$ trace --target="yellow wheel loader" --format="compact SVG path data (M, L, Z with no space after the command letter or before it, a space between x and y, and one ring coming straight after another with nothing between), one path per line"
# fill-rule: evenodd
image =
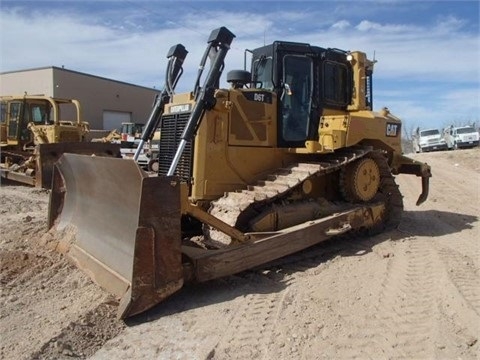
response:
M120 156L120 149L119 145L86 142L85 136L89 129L89 124L81 120L81 107L78 100L54 98L46 96L24 95L20 96L0 96L1 107L0 130L1 162L0 167L1 177L39 187L50 188L52 175L53 165L64 152L102 156Z
M422 191L417 204L427 200L430 166L404 157L401 150L401 121L385 108L377 112L372 110L372 75L374 62L367 59L364 53L322 48L306 44L279 41L245 53L251 54L251 70L235 70L227 73L228 89L218 87L224 61L234 36L228 29L222 27L211 32L193 91L185 94L174 94L173 88L181 73L186 51L180 44L170 50L165 87L155 105L141 138L146 141L159 126L161 133L157 176L148 175L133 161L65 154L56 165L50 204L49 227L70 239L69 256L102 286L120 298L119 317L124 318L145 311L177 291L188 281L201 282L237 273L292 253L347 232L377 233L398 226L403 209L402 197L393 175L412 174L421 178ZM203 72L208 58L211 65L202 84Z

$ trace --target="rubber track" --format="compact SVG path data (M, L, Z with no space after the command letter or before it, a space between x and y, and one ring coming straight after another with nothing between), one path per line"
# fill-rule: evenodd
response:
M380 169L381 177L380 192L387 203L391 203L387 208L387 218L393 217L384 224L377 226L376 232L388 228L397 226L400 220L400 214L403 209L402 197L395 182L385 158L380 151L373 151L371 147L361 146L356 146L339 150L335 153L324 155L321 162L295 163L285 168L280 168L263 180L252 186L248 186L247 189L233 192L228 192L222 197L212 202L209 211L213 215L230 225L238 228L238 224L242 222L242 218L249 218L258 212L251 210L264 207L287 195L298 187L306 180L313 177L323 176L329 173L340 170L348 164L367 155L375 159ZM212 228L205 227L205 237L218 245L231 243L229 237L223 233Z

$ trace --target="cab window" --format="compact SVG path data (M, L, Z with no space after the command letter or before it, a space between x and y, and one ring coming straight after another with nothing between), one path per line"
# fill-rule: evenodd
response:
M35 124L39 124L43 123L44 119L44 115L45 113L40 106L36 105L32 105L31 108L31 122L32 120Z
M7 103L3 102L1 103L0 104L0 123L5 124L7 120Z
M343 64L330 61L325 61L323 68L323 101L327 104L339 106L344 106L349 104L348 88L348 68Z
M257 59L253 62L253 66L254 74L253 73L254 87L256 88L260 88L269 90L273 90L274 87L272 79L273 70L272 72L273 65L273 61L272 57L262 57Z
M286 55L283 60L283 78L284 90L281 97L282 107L282 137L285 142L290 143L301 143L306 140L309 132L310 114L313 86L313 62L311 58L305 56L295 55Z
M12 102L14 103L10 103L10 120L13 121L19 121L20 119L21 107L22 103L18 102Z

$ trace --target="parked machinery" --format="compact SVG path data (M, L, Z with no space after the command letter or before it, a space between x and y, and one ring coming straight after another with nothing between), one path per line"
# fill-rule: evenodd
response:
M119 156L120 150L118 145L86 142L85 137L89 130L89 123L82 121L80 103L73 99L62 99L45 96L22 95L20 96L4 96L0 97L1 110L0 125L1 162L0 166L1 176L5 178L39 187L50 188L53 164L63 153L68 152L101 156Z
M416 204L426 201L430 174L429 165L404 157L401 151L401 121L385 108L377 112L372 110L372 76L374 63L359 51L352 52L281 41L253 50L250 71L238 70L227 73L230 89L219 88L224 61L234 35L223 27L211 32L192 93L174 94L170 85L178 80L186 52L171 48L165 87L144 130L146 140L159 125L161 131L158 176L149 176L133 162L66 154L58 162L51 198L49 224L57 231L68 231L76 238L68 254L100 284L121 298L118 316L125 317L142 312L177 291L188 281L205 281L245 270L300 250L340 234L358 231L374 233L399 225L403 207L402 196L393 176L399 174L412 174L422 178L422 192ZM212 61L202 85L203 72L208 57ZM95 174L95 182L86 183L86 174Z

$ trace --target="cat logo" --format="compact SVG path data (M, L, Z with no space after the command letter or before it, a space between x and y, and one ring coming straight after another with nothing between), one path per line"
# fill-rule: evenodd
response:
M170 107L170 112L171 114L183 112L187 112L191 111L191 104L181 104L179 105L174 105Z
M400 124L396 123L387 123L386 130L386 136L389 137L396 137L399 135L400 129Z

